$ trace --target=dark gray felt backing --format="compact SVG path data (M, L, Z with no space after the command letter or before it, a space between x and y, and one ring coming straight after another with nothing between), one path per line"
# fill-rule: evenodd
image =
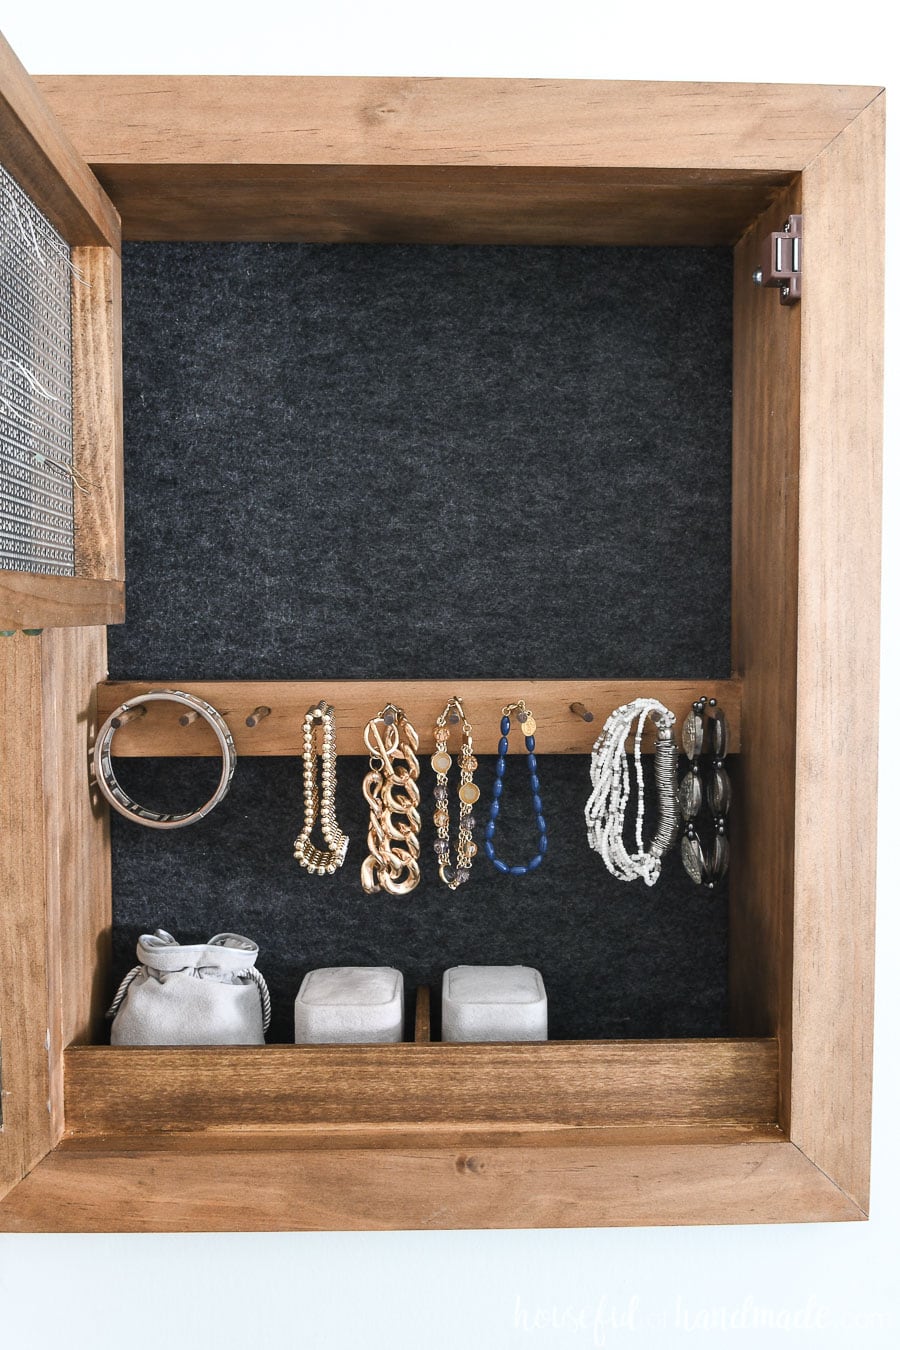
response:
M128 244L124 251L127 622L109 630L110 675L115 678L509 677L512 699L518 678L568 676L709 678L729 674L731 253L725 249L662 249ZM340 761L340 815L353 838L347 864L335 878L308 878L290 856L301 804L298 761L241 760L230 798L202 825L165 835L113 820L115 976L131 965L136 935L161 923L188 941L230 928L256 938L275 1001L274 1039L292 1039L292 1000L305 970L321 964L391 964L435 989L449 964L527 962L543 970L553 1037L712 1035L725 1031L726 906L691 887L673 855L657 888L616 883L587 847L582 812L589 789L587 757L542 757L541 774L551 843L547 863L529 879L504 879L479 858L470 886L452 894L435 878L429 810L425 811L423 884L408 898L365 897L357 879L364 851L363 761ZM171 806L196 800L215 771L209 762L123 763L121 776L137 795ZM504 815L529 801L513 761ZM534 852L524 824L506 836L510 854ZM492 766L483 759L478 781L487 792ZM422 797L430 806L431 774L425 762Z

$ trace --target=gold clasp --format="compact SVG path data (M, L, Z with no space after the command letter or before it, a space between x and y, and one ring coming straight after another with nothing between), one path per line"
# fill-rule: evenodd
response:
M526 706L524 699L520 699L513 703L506 705L502 710L502 715L506 716L510 716L518 710L524 712L527 717L531 715Z
M526 704L524 699L520 699L513 703L506 705L502 710L502 716L508 717L517 712L524 715L516 721L521 731L524 736L530 736L534 734L537 725L533 714Z

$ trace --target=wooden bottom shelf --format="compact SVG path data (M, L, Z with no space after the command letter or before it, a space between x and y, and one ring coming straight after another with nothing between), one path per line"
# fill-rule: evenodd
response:
M72 1046L65 1053L66 1135L0 1205L0 1232L223 1232L571 1227L859 1220L864 1212L787 1138L775 1122L778 1048L773 1040L725 1040L514 1044L132 1049Z
M279 1130L469 1126L622 1127L773 1124L777 1117L777 1046L774 1040L710 1039L691 1040L475 1044L407 1043L395 1045L172 1048L72 1047L65 1053L65 1126L69 1136L240 1130Z

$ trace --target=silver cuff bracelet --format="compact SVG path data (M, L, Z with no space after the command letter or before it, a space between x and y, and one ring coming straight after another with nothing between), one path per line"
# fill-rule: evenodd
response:
M99 731L94 745L92 759L94 775L99 789L112 807L123 816L135 822L154 829L176 829L198 822L211 812L227 795L234 773L237 756L232 736L221 714L211 705L195 695L176 689L147 693L131 699L121 705L109 716ZM196 810L173 814L160 813L140 805L122 789L113 771L111 749L116 730L130 710L153 702L170 702L190 708L211 727L217 739L222 758L222 771L217 787L207 802Z

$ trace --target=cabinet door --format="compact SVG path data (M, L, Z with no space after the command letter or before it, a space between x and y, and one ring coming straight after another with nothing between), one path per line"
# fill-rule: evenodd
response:
M103 674L104 625L124 617L122 532L120 229L116 211L61 129L17 59L0 36L0 661L0 1198L29 1172L55 1143L61 1129L59 995L52 934L60 925L62 887L71 929L77 877L100 856L103 824L91 816L85 759L88 697L82 689ZM28 629L46 629L42 637L22 635Z
M121 426L120 222L116 210L55 119L38 90L4 40L0 36L0 630L107 624L124 618L124 583Z

